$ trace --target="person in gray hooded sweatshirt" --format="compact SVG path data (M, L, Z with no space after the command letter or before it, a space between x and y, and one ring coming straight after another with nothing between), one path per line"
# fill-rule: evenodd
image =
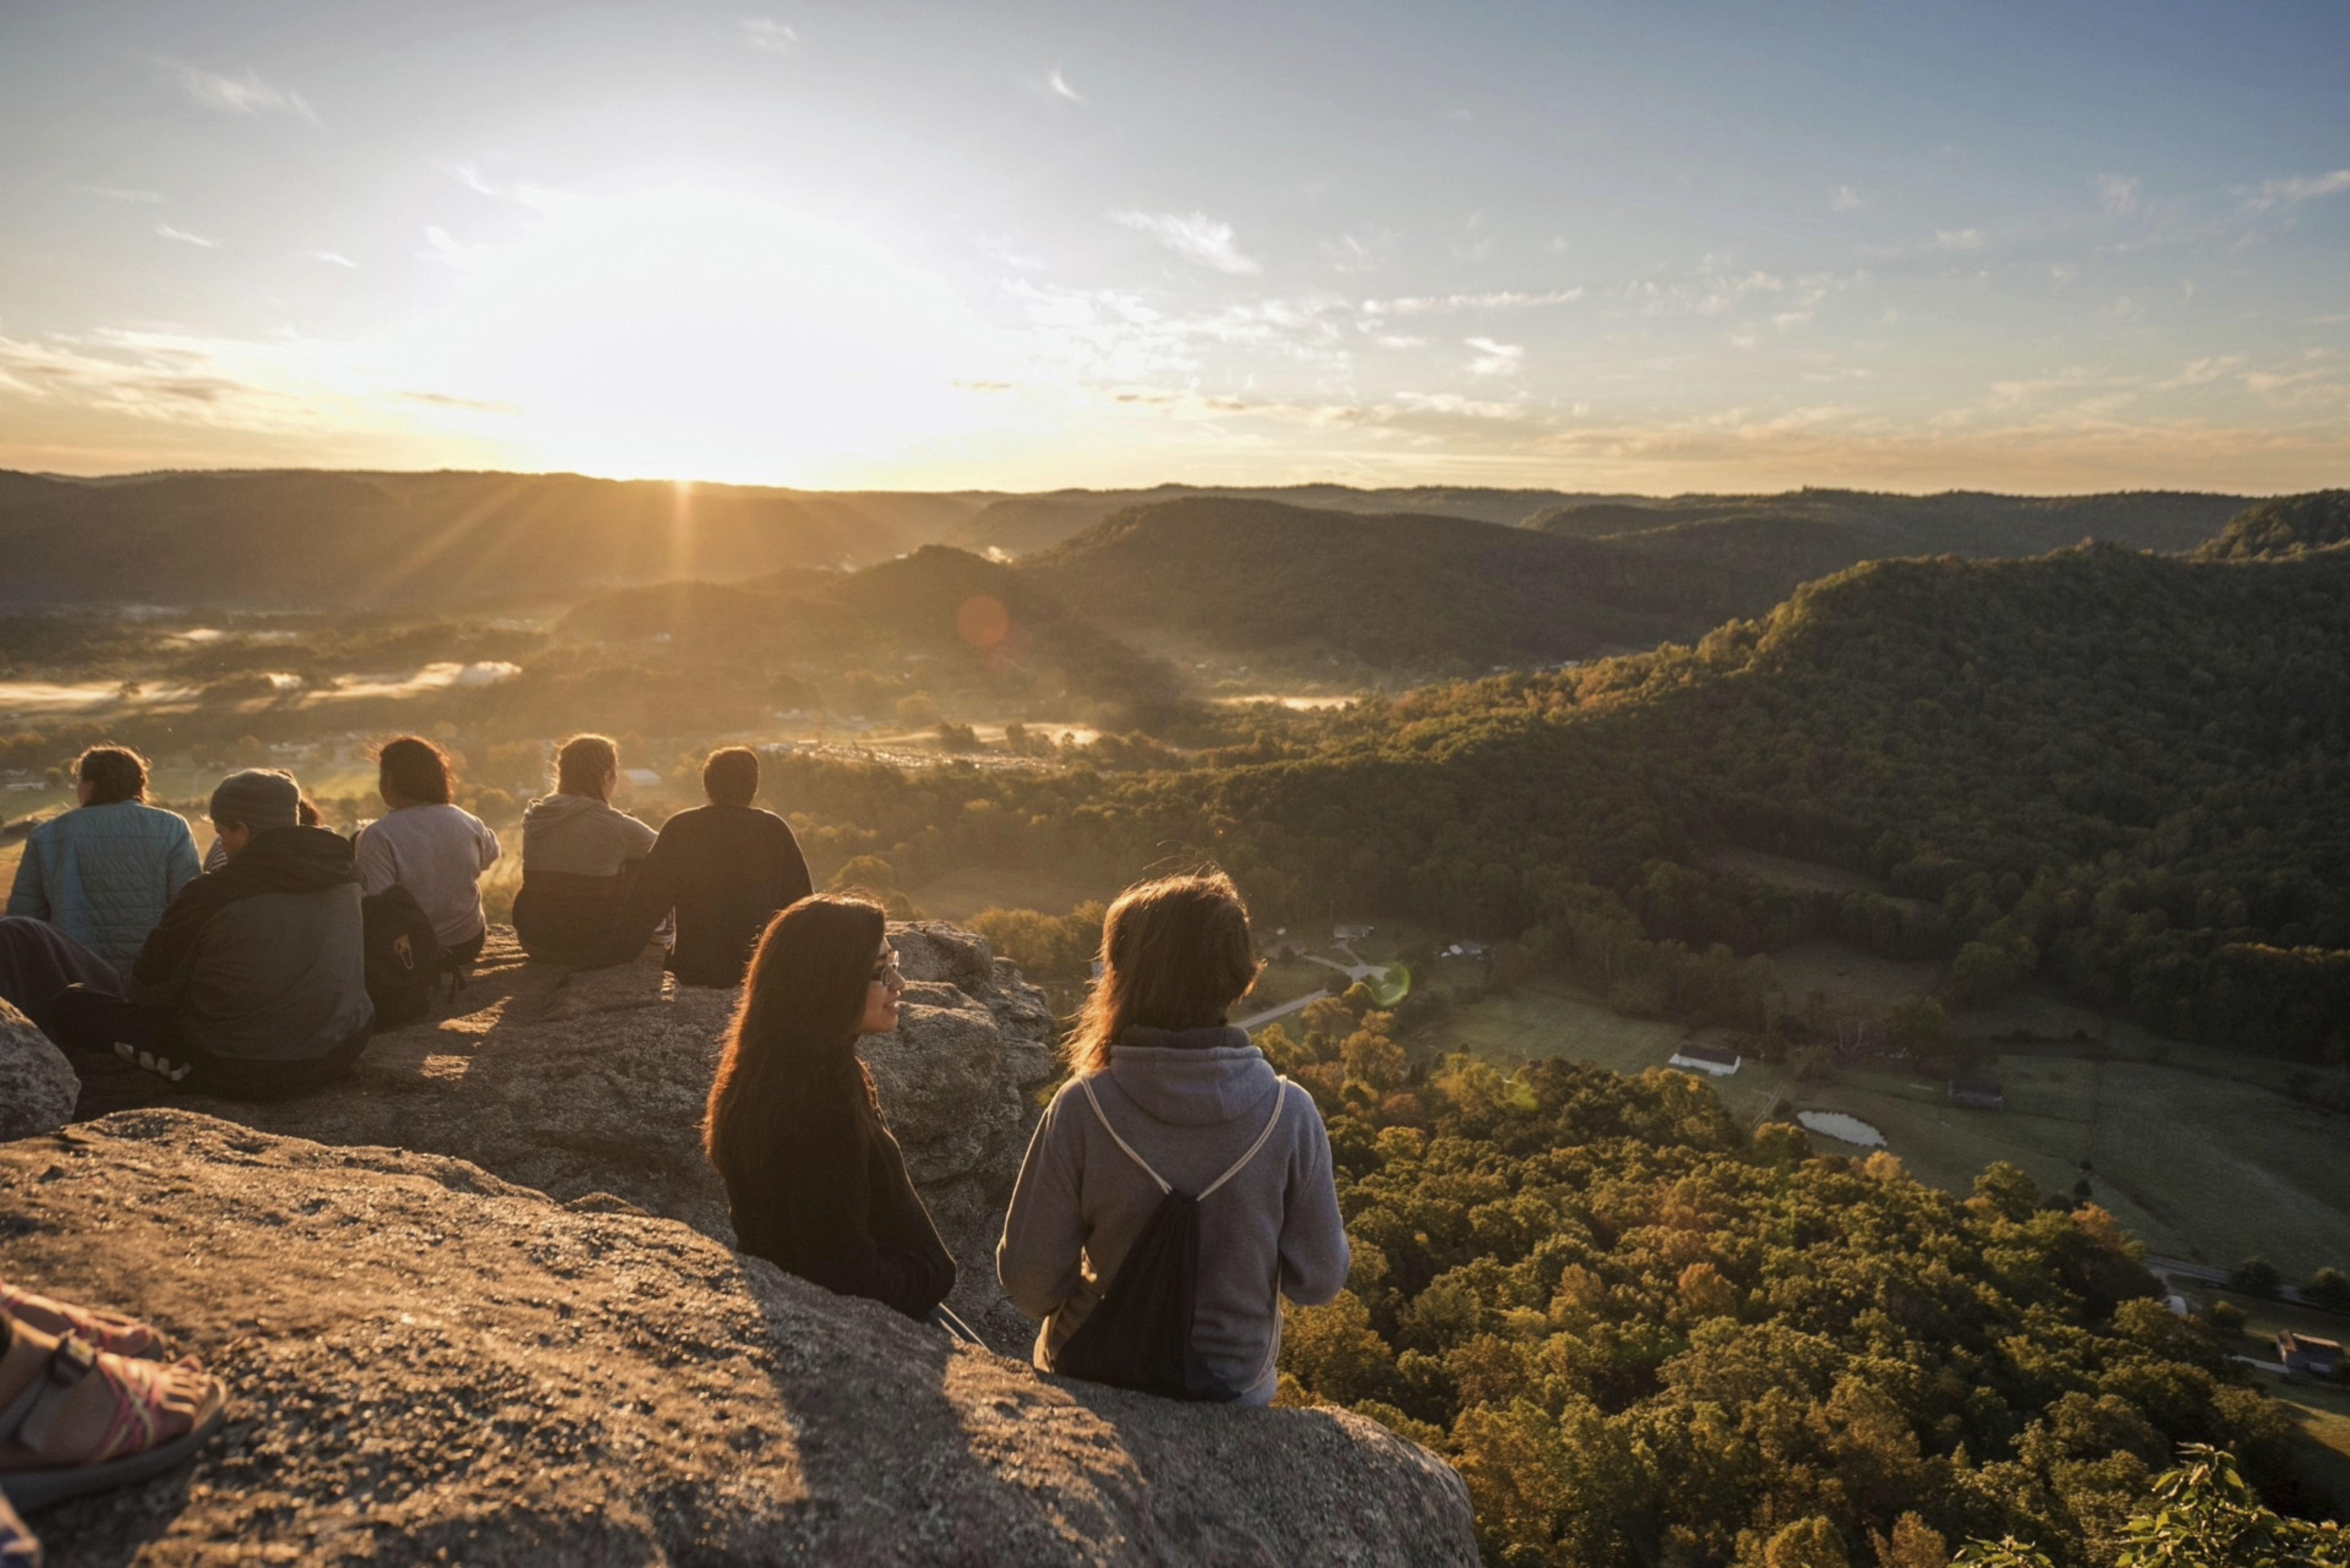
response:
M1128 889L1105 919L1101 972L1069 1044L1073 1074L1039 1122L1017 1180L997 1252L998 1276L1015 1305L1041 1323L1033 1359L1045 1372L1096 1306L1163 1197L1158 1179L1196 1195L1249 1158L1201 1203L1194 1348L1207 1367L1246 1405L1267 1405L1274 1394L1283 1295L1301 1304L1324 1304L1343 1289L1351 1260L1336 1194L1328 1137L1311 1096L1279 1075L1227 1016L1257 976L1243 902L1222 875L1159 879Z
M556 755L556 793L530 802L523 822L522 883L515 902L512 919L520 943L532 958L583 965L593 964L613 937L627 899L657 837L653 828L608 805L619 779L616 743L602 735L582 734L564 742Z

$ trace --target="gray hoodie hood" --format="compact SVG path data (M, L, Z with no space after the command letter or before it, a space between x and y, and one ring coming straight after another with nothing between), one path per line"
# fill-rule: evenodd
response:
M1243 1030L1232 1028L1169 1031L1135 1026L1111 1046L1109 1076L1139 1108L1161 1123L1187 1127L1220 1125L1244 1115L1263 1116L1279 1084L1276 1073Z

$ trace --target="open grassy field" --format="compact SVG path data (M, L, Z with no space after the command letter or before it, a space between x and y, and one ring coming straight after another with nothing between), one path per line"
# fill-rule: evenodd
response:
M1830 940L1818 940L1771 953L1770 958L1791 1009L1800 1012L1813 993L1824 993L1831 1003L1846 1003L1879 1013L1907 998L1929 993L1940 983L1944 966L1939 961L1901 961L1885 958Z
M988 908L1024 909L1054 915L1066 914L1086 901L1109 901L1122 888L1045 871L964 867L906 892L929 919L961 921Z
M1728 848L1706 857L1705 864L1711 868L1745 875L1770 884L1801 891L1866 892L1885 893L1885 885L1877 879L1846 867L1741 848Z
M1346 982L1340 974L1324 965L1300 961L1268 962L1234 1016L1255 1013L1279 1006L1318 991L1342 989Z

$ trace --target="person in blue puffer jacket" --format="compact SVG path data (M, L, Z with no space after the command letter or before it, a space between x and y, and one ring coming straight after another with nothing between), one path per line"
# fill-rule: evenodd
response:
M199 874L199 862L191 827L179 815L144 804L148 774L143 757L127 748L104 744L86 751L78 761L78 806L31 830L5 909L5 915L28 917L51 925L118 969L129 968L172 899Z

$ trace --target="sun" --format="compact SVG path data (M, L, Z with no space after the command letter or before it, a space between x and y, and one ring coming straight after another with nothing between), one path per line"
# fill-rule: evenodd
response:
M1000 413L969 388L1004 380L1015 347L941 279L907 264L849 226L736 193L676 190L599 199L546 198L524 235L494 247L443 246L456 276L448 298L409 338L411 373L482 410L482 433L501 433L522 462L618 477L692 477L748 483L822 483L828 475L867 471L982 430Z

